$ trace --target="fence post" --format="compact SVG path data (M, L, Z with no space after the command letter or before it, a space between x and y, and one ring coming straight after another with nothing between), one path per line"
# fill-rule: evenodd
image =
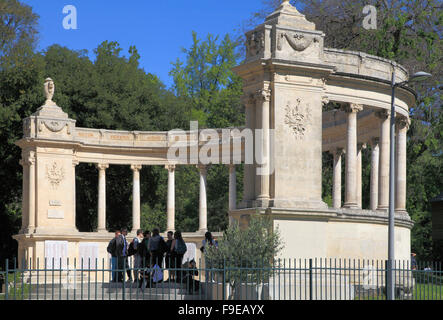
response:
M310 295L310 300L312 300L313 283L312 274L312 259L313 258L309 259L309 286L310 290L309 297Z
M389 264L388 260L385 260L385 299L388 300L389 300L388 297L388 264Z
M9 289L8 284L8 277L9 267L9 263L8 259L6 259L5 278L5 300L8 300L8 293Z
M226 291L225 284L226 282L225 277L226 279L225 270L225 259L223 259L223 271L222 286L223 300L226 300Z

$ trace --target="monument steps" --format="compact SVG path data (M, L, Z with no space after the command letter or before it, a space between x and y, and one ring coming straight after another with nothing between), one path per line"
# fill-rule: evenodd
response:
M184 284L168 283L161 283L149 288L138 288L137 283L126 283L123 289L123 283L95 283L87 283L72 285L64 283L44 284L37 285L33 284L30 285L30 295L26 295L25 299L36 300L128 300L200 300L205 297L204 292L197 292L193 294L188 293Z

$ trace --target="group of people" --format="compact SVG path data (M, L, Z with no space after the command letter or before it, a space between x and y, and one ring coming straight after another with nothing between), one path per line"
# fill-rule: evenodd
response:
M199 282L193 278L199 274L194 260L189 261L185 269L181 271L183 258L187 248L180 231L171 232L167 232L167 241L161 236L158 228L153 229L152 234L149 230L144 231L140 229L136 231L136 237L130 242L126 239L128 232L126 228L115 231L115 236L108 244L107 250L111 255L112 282L124 282L124 270L126 269L128 281L138 283L139 288L145 284L147 286L164 281L162 271L164 259L165 268L169 270L169 278L164 282L171 282L186 283L190 292L199 290ZM215 245L216 243L210 232L207 232L201 246L202 253L207 245ZM129 268L129 257L134 256L134 261L133 268Z

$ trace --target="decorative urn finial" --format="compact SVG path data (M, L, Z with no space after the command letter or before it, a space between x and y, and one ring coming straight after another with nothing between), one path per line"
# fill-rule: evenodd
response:
M49 105L56 105L55 102L52 101L53 95L54 95L55 87L53 80L51 78L47 78L45 79L44 88L46 100L45 103L45 105L51 106Z

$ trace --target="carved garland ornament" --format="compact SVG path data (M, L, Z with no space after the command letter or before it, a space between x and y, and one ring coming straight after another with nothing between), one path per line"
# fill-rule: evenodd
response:
M294 34L290 35L284 32L277 37L277 48L280 52L282 49L282 39L286 39L286 40L291 47L296 51L300 52L305 50L314 42L318 42L318 38L306 36L302 34Z
M64 178L65 174L63 166L59 165L58 163L54 161L51 165L47 165L46 168L46 175L53 188L55 188L59 186L61 182Z
M292 129L296 139L303 139L306 131L307 126L311 121L311 116L309 110L309 104L304 107L301 106L301 100L299 97L295 106L290 106L289 101L286 107L285 123Z

